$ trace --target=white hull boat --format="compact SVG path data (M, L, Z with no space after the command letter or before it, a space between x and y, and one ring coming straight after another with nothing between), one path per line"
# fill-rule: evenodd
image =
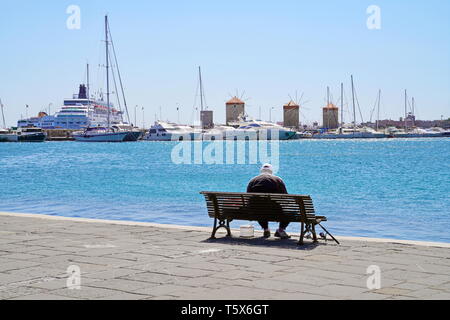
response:
M126 131L119 131L115 132L114 130L105 128L89 128L83 132L73 133L73 137L76 141L83 142L125 142L130 132Z

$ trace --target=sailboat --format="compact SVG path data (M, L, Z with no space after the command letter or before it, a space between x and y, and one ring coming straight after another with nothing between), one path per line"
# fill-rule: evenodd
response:
M6 124L4 114L3 108L4 108L0 98L0 105L2 114L3 124L3 128L0 128L0 142L16 142L18 141L18 137L17 134L13 133L8 129L6 128Z
M84 131L73 134L74 140L82 142L113 142L136 141L140 134L138 134L132 130L125 129L118 126L111 125L111 121L110 116L112 107L110 103L109 73L110 64L109 45L108 37L110 33L109 32L108 17L106 14L105 19L105 37L106 59L106 74L107 90L106 94L107 98L107 127L87 127Z
M341 126L335 130L331 130L326 133L320 134L316 134L311 137L314 139L352 139L375 138L386 138L387 135L369 127L358 127L356 123L355 93L355 91L353 79L353 75L351 75L352 100L353 112L353 127L344 127L343 120L343 84L341 84ZM378 104L379 102L381 92L379 90Z

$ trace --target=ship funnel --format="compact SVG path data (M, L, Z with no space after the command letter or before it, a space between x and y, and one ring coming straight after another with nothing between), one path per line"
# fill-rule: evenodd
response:
M79 92L78 97L80 99L87 99L87 95L86 86L83 84L81 84L79 88Z

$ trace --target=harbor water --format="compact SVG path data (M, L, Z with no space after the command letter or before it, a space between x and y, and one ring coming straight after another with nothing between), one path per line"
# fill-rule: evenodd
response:
M46 142L41 144L23 143L0 143L0 211L47 214L74 217L125 220L196 226L212 226L212 220L207 215L205 204L200 191L224 191L245 192L248 181L259 172L260 164L225 164L219 165L177 164L172 161L171 154L176 142L141 142L114 144L109 143ZM445 138L429 139L334 140L303 140L279 142L280 154L278 175L283 178L290 193L312 195L318 214L328 216L327 229L337 235L450 242L450 153L450 139ZM232 222L232 227L238 228L249 223L244 221ZM292 224L287 231L298 232L299 224Z

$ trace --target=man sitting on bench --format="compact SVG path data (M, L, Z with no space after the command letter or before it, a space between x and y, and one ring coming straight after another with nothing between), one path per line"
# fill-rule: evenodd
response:
M261 169L261 174L250 181L247 188L247 193L267 193L284 194L288 194L286 187L282 179L274 175L273 174L273 169L271 164L264 164ZM289 239L290 237L285 231L285 230L289 224L288 222L280 222L279 227L274 236L283 239ZM264 230L264 238L269 238L271 234L268 221L258 221L258 222ZM280 211L281 213L282 208L277 202L273 202L269 205L274 207L274 211ZM256 202L254 205L256 206Z

